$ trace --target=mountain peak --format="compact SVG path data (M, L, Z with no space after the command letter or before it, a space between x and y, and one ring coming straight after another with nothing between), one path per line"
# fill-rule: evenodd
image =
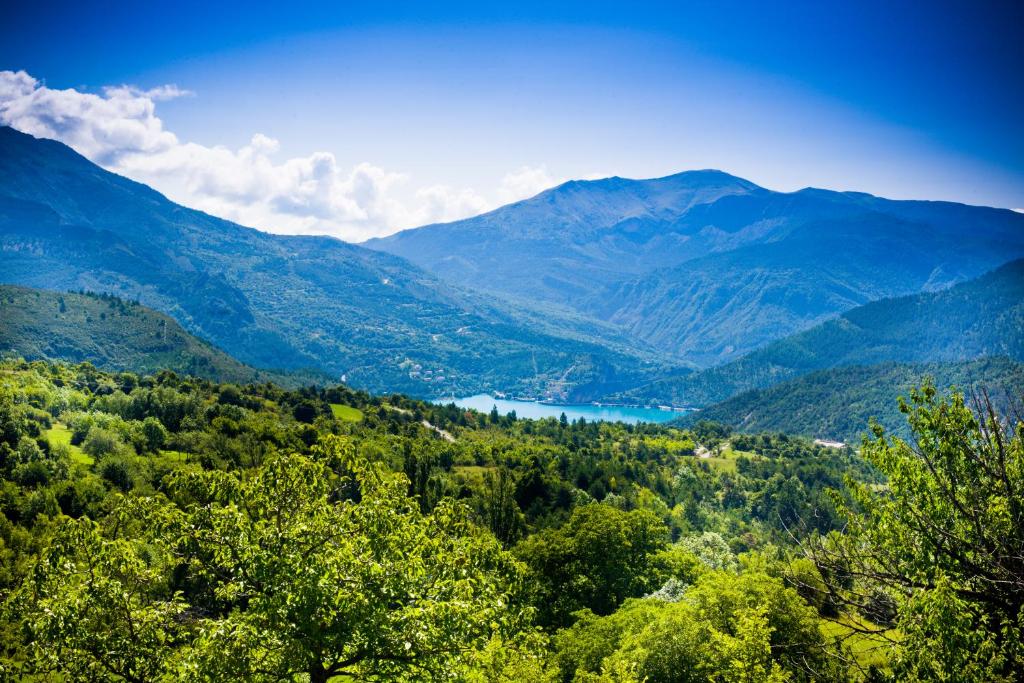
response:
M703 169L694 169L682 171L659 178L653 180L667 180L676 179L692 181L717 182L736 182L749 185L755 185L749 181L719 169L707 168Z
M549 193L570 190L589 189L616 190L620 189L639 188L646 186L673 186L681 188L720 187L733 186L747 190L763 189L750 181L717 169L699 169L683 171L665 176L644 179L628 178L616 175L602 178L569 180L542 192L538 196Z

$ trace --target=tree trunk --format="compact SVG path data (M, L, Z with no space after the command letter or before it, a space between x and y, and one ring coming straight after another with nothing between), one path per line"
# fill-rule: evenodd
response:
M310 683L327 683L330 676L328 671L323 667L321 663L318 662L311 666L309 671Z

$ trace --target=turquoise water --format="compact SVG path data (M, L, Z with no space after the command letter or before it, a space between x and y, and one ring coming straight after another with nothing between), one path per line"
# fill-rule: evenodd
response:
M560 405L504 399L499 399L487 394L480 394L455 400L443 399L436 401L442 404L454 403L459 406L487 413L496 405L500 414L504 415L514 410L519 418L529 418L534 419L552 417L558 418L563 412L570 421L583 417L588 421L619 421L629 423L647 422L660 423L681 416L682 412L649 408L639 408L587 405Z

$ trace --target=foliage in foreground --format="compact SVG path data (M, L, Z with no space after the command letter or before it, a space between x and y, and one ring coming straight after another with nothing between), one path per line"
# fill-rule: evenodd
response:
M1014 680L1019 666L1021 434L926 388L907 409L917 444L881 438L864 446L869 465L846 450L825 449L786 435L737 435L713 424L677 427L518 419L333 388L286 391L272 385L221 385L166 373L153 377L101 373L87 365L0 362L0 665L7 677L31 680L169 681L174 680L430 680L640 683L684 681Z
M444 502L425 516L407 495L405 478L353 457L349 445L332 436L314 455L274 457L244 481L229 473L182 473L169 481L170 500L123 498L103 527L88 519L59 521L45 552L11 606L23 617L36 662L49 670L59 670L81 681L114 675L133 682L161 679L286 680L305 673L311 681L325 681L336 675L389 678L415 675L436 680L452 676L464 662L463 655L518 629L519 612L509 607L519 568L492 536L472 527L464 507Z
M852 502L847 512L851 523L845 535L834 534L812 548L823 574L831 578L831 599L877 621L891 621L900 634L894 645L893 669L898 679L1016 681L1024 669L1024 423L999 416L985 394L977 395L973 411L959 393L943 401L929 383L900 403L915 439L888 438L878 426L873 440L865 440L863 456L888 477L885 489L851 481Z

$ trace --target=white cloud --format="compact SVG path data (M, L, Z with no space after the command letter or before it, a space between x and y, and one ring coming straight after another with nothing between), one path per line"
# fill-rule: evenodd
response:
M1024 208L1014 208L1010 210L1020 213L1024 213Z
M154 100L128 87L106 88L101 96L72 90L56 90L48 88L24 72L2 71L0 75L0 121L31 135L61 140L94 161L108 167L116 166L123 155L135 153L162 153L178 144L177 138L171 133L163 130L162 122L156 117Z
M416 194L421 203L418 219L413 221L412 225L420 225L426 223L447 222L482 213L494 207L491 203L472 189L455 190L445 185L435 185L419 189Z
M156 102L194 95L172 84L146 90L126 85L105 87L98 94L69 89L52 89L23 71L0 71L0 122L38 137L58 139L103 167L152 186L179 202L244 224L274 232L330 234L354 241L432 222L449 221L480 213L499 204L525 198L557 183L543 167L524 167L505 176L492 201L472 189L432 185L408 191L408 176L365 163L344 169L330 152L318 151L304 157L275 160L280 147L278 141L261 133L254 134L248 144L238 149L180 141L156 114Z
M548 172L545 166L534 167L524 166L505 175L498 192L501 203L509 203L530 197L544 190L559 184L566 180L553 178Z
M160 101L169 100L184 97L195 97L195 92L180 88L176 85L172 84L166 84L144 91L138 93L153 100Z

